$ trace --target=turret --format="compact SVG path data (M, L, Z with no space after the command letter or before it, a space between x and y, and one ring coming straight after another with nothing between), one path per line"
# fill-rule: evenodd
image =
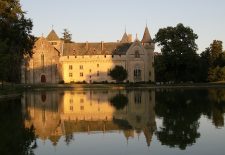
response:
M125 32L120 42L123 43L128 43L132 42L132 35L131 34L127 34L126 31Z
M144 48L150 48L154 50L155 46L151 37L148 27L146 25L142 40L141 39L142 44L146 47Z

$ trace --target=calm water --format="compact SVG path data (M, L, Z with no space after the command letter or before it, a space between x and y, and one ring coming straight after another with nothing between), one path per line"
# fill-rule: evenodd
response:
M0 100L0 155L12 154L61 155L144 155L150 154L155 155L193 154L200 155L225 155L225 130L224 126L225 98L225 89L211 89L195 90L187 89L185 90L99 90L75 91L44 91L24 92L22 97L14 99Z

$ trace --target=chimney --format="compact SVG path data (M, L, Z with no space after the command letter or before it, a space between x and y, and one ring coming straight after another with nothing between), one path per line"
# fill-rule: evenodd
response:
M105 42L101 41L101 48L102 52L104 48L104 43Z
M88 50L88 41L86 41L86 50Z

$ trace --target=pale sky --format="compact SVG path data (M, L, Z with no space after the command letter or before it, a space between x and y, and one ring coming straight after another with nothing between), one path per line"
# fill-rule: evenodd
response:
M225 46L225 0L147 0L21 0L22 9L27 12L26 16L32 19L34 24L33 33L37 37L42 35L46 36L51 30L53 25L56 32L61 38L63 30L66 27L72 33L73 41L78 42L83 42L87 41L92 42L101 42L99 41L111 42L116 41L121 39L126 27L127 33L131 33L134 39L137 33L138 38L141 39L143 34L146 23L147 23L149 29L152 37L153 38L160 28L163 28L169 26L175 26L179 23L182 23L186 26L190 26L199 37L197 41L199 49L199 53L209 46L215 39L223 41L223 46ZM155 51L160 51L157 47Z

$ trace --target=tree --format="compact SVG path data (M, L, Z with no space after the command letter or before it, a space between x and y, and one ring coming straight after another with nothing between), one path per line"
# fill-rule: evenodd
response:
M71 42L72 38L72 34L70 33L68 29L64 29L63 32L64 30L63 34L63 38L64 42L68 43Z
M113 79L117 81L117 82L121 82L125 80L126 79L128 75L126 69L125 69L121 66L114 66L116 67L112 69L109 73L109 74L112 78Z
M162 70L160 74L160 76L164 76L164 79L166 79L166 81L173 81L177 82L186 81L196 81L199 79L196 75L198 71L198 63L199 57L197 53L196 54L197 48L198 50L197 45L194 41L199 37L193 31L190 27L186 27L182 24L178 24L176 27L172 27L162 28L159 30L155 36L155 40L161 48L162 55L160 59L162 60L160 60L163 64Z
M210 65L213 67L217 67L215 66L219 65L219 59L221 56L223 47L222 46L222 41L216 40L214 40L213 43L210 44L210 49L209 47L210 51Z
M216 40L214 40L213 43L210 44L210 47L206 48L206 50L201 53L201 57L200 57L202 68L201 67L201 72L203 71L205 81L209 81L211 82L216 81L220 81L225 80L225 74L224 70L225 64L225 53L223 52L222 41Z
M26 19L25 16L25 12L22 11L20 4L18 0L13 1L11 0L1 0L0 3L0 63L0 71L2 76L0 76L1 80L3 80L11 82L19 82L20 80L20 69L23 58L25 55L32 56L32 50L34 42L34 38L31 34L32 27L32 23L31 19ZM7 70L6 68L7 65Z

